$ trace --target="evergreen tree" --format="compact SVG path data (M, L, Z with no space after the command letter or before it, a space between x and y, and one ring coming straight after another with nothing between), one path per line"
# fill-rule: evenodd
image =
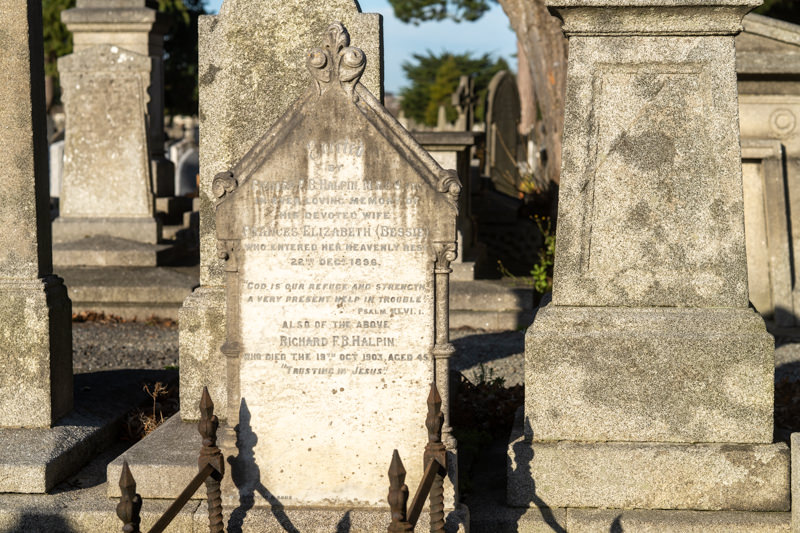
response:
M457 112L451 103L451 96L458 87L460 75L473 75L475 80L475 90L478 96L478 104L475 111L476 120L481 121L484 117L484 103L489 84L494 74L502 70L509 70L509 65L501 58L494 60L489 53L475 58L470 53L454 54L445 51L439 56L428 50L426 55L420 54L413 54L413 62L405 62L402 66L411 85L401 90L402 102L401 106L406 116L420 123L435 126L438 118L438 110L441 105L445 105L448 121L454 121L457 117Z

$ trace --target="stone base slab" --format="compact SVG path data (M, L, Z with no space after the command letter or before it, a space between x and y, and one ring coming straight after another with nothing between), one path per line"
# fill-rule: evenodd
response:
M668 533L789 533L791 529L791 513L767 512L652 510L537 508L523 509L498 506L492 514L479 517L471 515L470 529L472 533Z
M451 263L450 267L452 271L450 275L450 281L473 281L475 278L475 261L467 261L465 262L455 262Z
M179 310L184 300L198 283L198 267L65 267L58 269L69 288L74 312L91 311L113 314L128 319L143 319L154 315L161 318L177 320Z
M752 309L566 307L550 304L539 308L533 323L526 334L525 354L527 434L540 441L727 442L753 443L771 443L773 436L774 343L762 320Z
M386 531L390 521L389 508L379 510L349 509L249 508L246 502L238 507L225 507L223 512L228 533L284 533L288 531L295 531L305 533L329 533L336 532L359 533L373 533ZM445 533L470 533L469 512L466 506L460 504L456 509L446 513ZM195 531L202 531L208 527L206 504L202 502L195 515ZM427 511L422 511L415 531L429 531L429 515Z
M175 246L171 244L148 244L119 238L104 236L95 236L67 242L58 242L53 245L53 263L59 267L101 266L106 267L152 267L171 263L179 253Z
M790 513L766 513L725 511L717 512L645 510L585 509L567 509L566 528L569 533L605 533L619 531L629 533L788 533L790 529Z
M790 510L790 458L787 444L689 444L621 442L532 442L522 434L522 416L518 416L508 449L507 500L510 506L571 507L647 509L726 510L740 511L785 512Z
M61 243L81 240L87 237L104 236L150 244L157 244L161 238L161 223L155 217L127 218L108 218L70 217L60 216L52 223L53 243Z
M52 428L34 429L0 428L0 493L44 493L64 479L77 471L103 450L118 439L119 425L126 413L145 402L148 398L142 391L142 383L167 380L175 372L119 370L76 375L74 384L75 394L75 406L71 413L65 416Z
M177 497L198 472L197 460L202 441L196 423L185 423L181 421L180 414L176 414L145 438L137 443L107 465L107 479L116 481L120 478L123 461L127 461L137 485L137 492L145 499L168 499ZM108 483L107 497L120 498L120 489L117 483ZM204 489L194 494L193 499L206 498Z
M171 196L169 197L159 197L155 198L155 208L158 216L164 225L171 224L182 224L185 212L192 212L193 198L185 197L179 197Z
M0 428L48 428L73 408L71 305L63 280L54 274L43 278L30 280L0 280L0 337L4 354L0 361ZM5 474L0 465L0 488ZM0 454L2 454L2 440L0 440Z

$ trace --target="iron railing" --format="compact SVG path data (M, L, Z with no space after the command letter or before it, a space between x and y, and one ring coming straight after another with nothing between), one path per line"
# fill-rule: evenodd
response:
M147 533L162 533L199 488L201 484L205 483L207 491L209 526L210 533L224 533L221 492L220 484L224 474L224 460L222 452L216 445L219 422L217 416L213 415L214 405L207 390L204 386L200 406L201 419L198 424L198 430L203 439L198 461L199 472ZM120 481L121 497L116 509L118 517L124 524L122 531L126 533L140 533L140 513L142 506L142 499L136 492L136 483L131 473L128 463L124 460Z
M423 508L425 498L429 496L430 506L430 532L435 533L444 533L445 520L444 509L444 479L447 474L446 450L442 440L442 427L444 419L441 409L442 401L435 383L432 383L430 393L427 401L428 409L426 424L428 431L428 442L425 448L423 459L425 467L423 476L412 501L410 510L407 510L409 490L405 482L406 473L397 449L394 450L389 471L390 485L388 499L391 511L391 522L388 528L388 533L400 533L413 532Z

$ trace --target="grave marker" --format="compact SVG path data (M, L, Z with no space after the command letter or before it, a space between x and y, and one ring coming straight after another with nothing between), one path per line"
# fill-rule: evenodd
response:
M487 96L486 115L487 155L486 155L485 172L491 179L498 191L516 198L519 194L520 178L519 170L517 166L519 145L520 141L518 129L521 116L521 105L516 81L513 75L507 71L501 71L496 74L490 83Z
M284 505L336 505L385 506L385 486L375 482L385 476L386 459L396 447L404 457L420 457L426 440L424 400L431 381L436 378L447 414L448 336L448 273L455 254L457 199L461 187L454 171L443 171L359 81L367 63L363 51L349 46L349 35L338 22L327 29L324 47L312 50L306 59L315 83L230 171L214 178L217 236L226 271L227 333L223 349L228 365L228 420L238 420L238 455L247 458L237 484L240 492L264 487ZM422 464L408 464L410 480L421 478ZM454 446L447 421L445 443Z

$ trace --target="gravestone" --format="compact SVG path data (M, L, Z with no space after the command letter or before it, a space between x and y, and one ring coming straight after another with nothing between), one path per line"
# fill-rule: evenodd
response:
M56 244L78 242L86 236L104 236L155 245L160 238L160 225L154 217L154 202L150 178L147 124L147 82L151 66L150 57L111 45L98 45L58 59L67 123L65 138L65 158L59 217L53 224Z
M458 87L451 97L451 103L457 110L459 114L455 126L456 130L471 132L474 124L474 116L477 99L474 88L474 77L465 75L460 77Z
M177 163L176 178L176 196L182 196L193 195L197 193L197 177L199 173L199 152L197 148L188 148L183 154Z
M494 76L488 88L486 110L486 151L485 174L490 177L497 190L515 198L519 195L521 180L517 164L520 138L518 129L521 115L520 99L515 78L509 71L501 71Z
M765 220L773 229L781 225L785 227L783 237L771 232L773 240L767 245L772 251L767 258L748 242L749 283L761 282L761 287L751 287L751 298L756 308L779 326L794 326L800 319L800 224L800 130L797 126L800 119L800 26L755 14L748 14L743 21L744 31L736 37L736 68L738 76L740 128L743 142L767 143L779 141L783 154L781 158L770 158L767 167L785 158L782 181L784 206L775 206L775 195L761 199L762 206L772 205ZM775 267L788 261L791 266L788 283L781 273L785 268L771 269L774 276L764 277L764 269L754 270L749 267L759 264L764 265L767 260ZM751 235L760 231L756 226L752 226L746 215L745 222ZM782 256L773 254L789 239L789 250L782 251ZM745 162L745 177L755 167ZM766 295L775 301L767 304Z
M57 198L60 196L63 172L64 156L64 140L52 142L49 148L49 159L50 169L49 173L50 177L50 197Z
M303 65L304 53L318 44L318 37L333 20L341 20L350 31L354 45L364 50L370 59L362 80L374 95L382 97L382 31L380 14L361 14L358 3L352 0L331 0L324 2L293 0L266 3L260 0L224 0L218 15L201 17L199 24L200 155L199 220L200 228L200 287L185 301L180 317L181 416L194 421L200 416L195 401L206 383L221 413L225 413L225 386L223 376L223 360L219 356L225 313L222 264L218 256L211 184L215 175L232 167L307 88L307 74Z
M0 69L5 79L0 85L0 103L4 111L0 116L0 172L4 186L4 199L0 213L3 232L0 262L0 336L3 353L0 365L0 428L48 428L73 408L73 391L71 332L71 305L62 279L52 273L48 183L41 3L13 0L0 3L0 17L5 27L13 30L0 33ZM1 475L0 491L5 486L7 475ZM3 446L3 435L0 431L0 450ZM13 450L18 456L24 450Z
M787 219L787 204L785 192L785 172L783 147L779 141L766 139L742 139L743 187L745 228L748 274L748 290L750 302L761 315L782 327L793 326L795 322L793 306L789 223Z
M164 156L164 36L169 26L169 17L166 13L158 12L158 0L76 0L75 7L61 12L61 19L73 36L73 51L78 52L100 45L113 45L149 57L151 67L143 77L143 83L148 95L147 107L150 162L154 195L158 197L173 197L174 167Z
M422 400L434 379L441 390L445 417L444 442L454 451L448 412L448 274L455 252L457 201L461 186L454 171L444 171L359 81L368 60L362 51L349 45L349 35L339 22L326 29L323 45L308 52L307 64L314 81L312 86L230 171L218 174L213 181L219 249L226 273L227 324L224 351L229 377L227 419L239 422L236 438L226 433L233 469L232 476L240 495L251 494L262 504L301 506L386 507L386 459L396 447L406 460L409 479L421 479L423 449L427 439L424 423L427 407Z
M712 3L687 0L548 0L547 5L562 21L569 43L563 150L552 301L539 309L526 337L526 406L509 448L508 499L514 505L548 508L615 508L595 530L614 530L623 509L650 509L655 531L673 530L676 509L719 512L746 511L746 519L763 520L758 511L789 511L789 454L785 443L773 444L774 344L761 319L748 305L741 156L737 115L734 37L746 12L761 4L760 0L723 0ZM690 530L697 517L688 517L679 531Z

